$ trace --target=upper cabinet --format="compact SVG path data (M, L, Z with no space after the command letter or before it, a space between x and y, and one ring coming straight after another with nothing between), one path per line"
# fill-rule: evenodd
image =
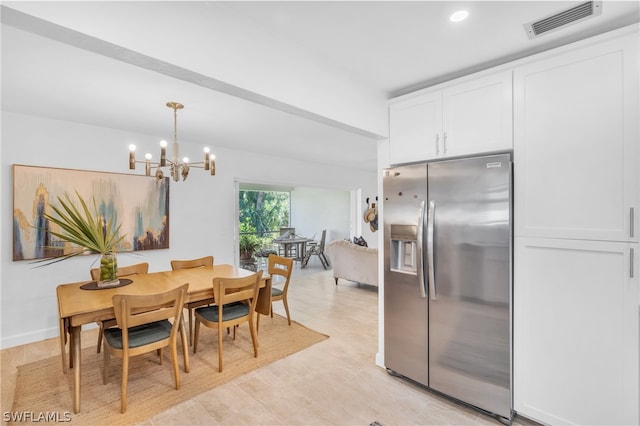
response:
M400 164L432 159L512 149L512 85L511 70L476 78L467 79L462 83L443 86L403 97L391 102L389 107L390 121L390 151L389 156L391 164Z
M514 140L516 236L623 241L638 241L639 156L638 107L638 47L635 35L573 50L515 68L514 73Z

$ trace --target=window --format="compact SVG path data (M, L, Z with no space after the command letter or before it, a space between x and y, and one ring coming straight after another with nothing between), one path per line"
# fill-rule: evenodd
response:
M239 191L239 213L240 235L253 234L267 242L279 235L279 229L282 227L288 227L290 222L290 191L283 191L256 189L244 189L241 187Z

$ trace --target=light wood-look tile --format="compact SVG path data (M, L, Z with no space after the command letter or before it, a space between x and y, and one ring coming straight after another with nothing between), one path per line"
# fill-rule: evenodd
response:
M385 370L375 365L377 346L377 288L341 280L337 287L330 272L311 262L308 268L300 269L296 262L288 295L292 320L329 335L329 339L202 394L193 399L173 407L141 423L146 426L187 424L200 425L367 425L375 421L385 426L400 425L500 425L496 420L477 411L434 394L420 387L387 374ZM58 339L49 339L45 341L1 351L2 363L2 411L10 410L12 405L16 366L42 358L59 355ZM83 346L95 346L96 330L83 331ZM526 419L518 417L514 425L536 425ZM282 304L274 304L274 313L285 315ZM270 321L269 317L262 317L261 321Z

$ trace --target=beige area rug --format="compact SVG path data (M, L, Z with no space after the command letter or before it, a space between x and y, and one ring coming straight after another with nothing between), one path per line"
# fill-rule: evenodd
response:
M232 341L232 335L225 335L223 342L224 368L222 373L218 372L217 330L201 327L198 354L190 353L190 373L184 373L181 348L179 344L179 358L181 385L180 390L175 390L169 352L166 348L163 354L163 364L159 365L159 358L155 353L143 355L131 359L128 386L127 413L120 414L121 359L111 357L109 383L104 385L102 379L102 354L97 354L94 347L85 348L82 353L81 413L72 414L72 371L63 375L59 356L19 366L13 408L13 412L31 412L36 417L41 413L57 413L59 419L70 413L72 424L100 425L107 424L132 424L153 416L173 406L251 371L325 340L328 336L309 329L294 321L289 327L285 318L275 314L273 319L262 316L260 325L258 358L254 358L248 325L244 324L238 330L236 340Z

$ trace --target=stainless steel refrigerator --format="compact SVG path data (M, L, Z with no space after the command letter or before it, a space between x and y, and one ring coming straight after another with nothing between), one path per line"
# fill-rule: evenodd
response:
M383 179L384 253L384 354L386 367L390 373L405 377L446 395L508 420L512 419L512 269L512 166L510 153L408 165L385 170Z

